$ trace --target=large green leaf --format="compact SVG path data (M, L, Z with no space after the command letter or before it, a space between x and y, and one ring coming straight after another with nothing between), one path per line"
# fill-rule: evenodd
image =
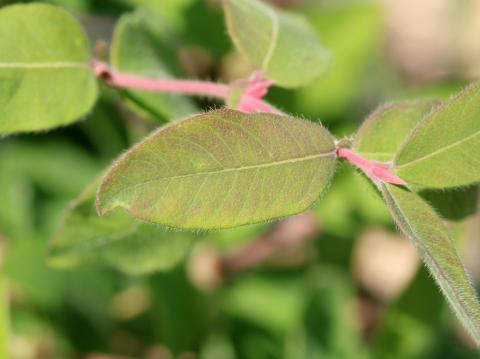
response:
M420 187L443 188L467 185L480 181L480 163L478 157L480 150L480 85L476 84L469 87L457 96L436 109L419 124L406 140L397 155L395 161L395 173L410 183Z
M315 32L305 20L300 16L282 11L257 0L226 0L224 4L228 30L233 41L238 50L254 64L264 71L269 79L274 80L278 85L286 87L297 87L307 84L325 72L330 61L330 52L322 47Z
M97 86L95 76L89 68L88 62L90 57L88 42L84 32L77 22L63 10L45 4L31 4L29 5L14 5L0 9L0 134L7 134L16 132L41 130L71 123L87 113L93 105L97 96Z
M166 27L162 25L161 19L141 9L131 14L124 15L119 21L115 30L111 50L111 60L113 68L126 73L155 78L172 78L167 63L173 67L176 60L171 57L176 53L172 50L171 35ZM163 122L197 112L192 102L186 97L179 95L137 90L123 90L132 109L157 121Z
M289 117L269 114L248 115L232 110L221 110L196 116L161 129L122 156L105 177L97 197L99 213L103 215L118 207L126 208L133 216L141 219L179 228L226 228L269 220L298 213L306 209L316 200L327 185L334 171L335 163L335 146L329 133L318 124Z
M416 246L423 260L429 269L457 316L478 344L480 344L480 305L465 269L456 251L447 229L443 222L436 214L433 209L416 194L406 189L383 183L380 188L388 206L397 224L401 230Z
M402 142L424 116L431 112L433 108L439 104L439 101L429 100L422 100L418 101L408 101L392 103L382 106L376 110L367 118L358 131L354 142L352 148L364 157L368 159L386 162L392 161Z
M157 225L143 222L134 219L124 212L117 212L107 217L98 217L95 208L95 193L100 181L95 181L76 200L72 202L66 213L63 221L50 244L48 258L50 264L63 267L68 267L87 262L107 263L127 273L136 274L169 269L178 263L185 255L189 249L195 235L190 233L169 231Z

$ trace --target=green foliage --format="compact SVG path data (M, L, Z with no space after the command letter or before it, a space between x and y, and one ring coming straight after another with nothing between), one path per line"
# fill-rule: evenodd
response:
M127 273L136 274L168 269L176 265L185 255L196 236L190 233L169 231L156 225L135 220L123 212L117 212L107 217L98 217L95 208L95 194L100 181L95 181L69 207L62 224L55 234L49 248L48 260L54 266L67 267L90 262L106 263Z
M222 110L193 117L158 130L119 159L106 176L99 190L97 199L99 213L103 215L118 207L124 208L137 218L174 227L203 229L214 228L225 228L265 221L298 213L306 209L316 200L327 185L334 171L335 163L334 143L328 132L318 125L293 118L269 114L246 115L232 110Z
M419 101L410 101L387 104L379 108L368 117L357 132L352 148L364 157L370 159L385 162L389 162L393 160L398 149L406 137L421 120L426 115L432 111L439 103L433 100L421 100Z
M254 323L260 327L265 328L279 334L284 334L292 331L299 327L301 323L303 314L306 308L306 288L302 287L298 281L286 280L282 279L278 280L272 280L271 278L247 277L233 285L225 291L223 300L224 310L233 316Z
M401 230L409 239L413 241L424 261L456 314L478 344L480 340L480 306L473 287L462 263L457 254L446 227L430 206L414 193L405 189L385 184L380 187L386 202L397 224Z
M90 58L88 42L83 30L73 18L64 11L52 6L39 4L14 5L0 9L0 83L0 134L6 134L47 129L69 124L85 115L95 103L97 95L97 83L88 63Z
M447 101L424 119L409 136L398 153L395 160L396 173L411 184L421 187L440 188L455 187L467 185L480 181L480 168L476 154L480 153L480 122L478 118L480 112L478 104L480 97L480 86L476 84L469 87L452 99Z
M2 272L2 268L0 266L0 357L7 359L9 358L8 350L9 344L10 336L9 334L10 330L9 326L9 296L8 285L6 277Z
M423 190L419 192L419 195L428 203L432 205L441 216L443 218L452 221L460 221L475 215L478 209L479 195L479 186L470 186L472 187L455 188L447 190Z
M451 240L447 229L431 207L416 194L387 184L382 184L380 188L395 221L403 233L414 242L423 259L458 316L474 337L477 343L480 339L480 307L474 290L471 285L467 274ZM353 148L367 158L384 161L392 161L395 157L395 153L408 135L423 125L425 115L427 119L438 110L438 102L432 101L418 101L393 104L379 109L369 117L359 130L354 143ZM475 212L477 200L477 188L473 187L468 191L448 192L444 193L429 191L423 191L423 197L436 205L444 216L453 220L458 220Z
M279 85L285 87L299 87L311 82L325 72L330 60L330 53L320 45L317 35L303 18L277 9L257 0L226 0L224 4L227 24L230 36L238 50L256 66L265 72L267 78L273 80Z
M388 357L394 352L396 357L405 359L416 358L436 358L427 354L434 346L434 342L442 340L434 329L442 322L442 311L444 303L441 297L434 295L438 293L438 288L428 272L426 268L420 268L412 282L397 300L397 301L390 306L385 314L385 319L378 330L379 334L375 341L374 348L375 353L374 358L383 358Z
M173 64L175 59L171 56L175 56L171 30L164 24L158 22L158 18L141 9L133 13L122 16L116 26L111 48L111 61L114 68L125 73L156 78L171 78L171 71L165 62ZM157 92L125 89L123 92L132 108L141 115L149 117L156 121L161 123L190 114L196 113L196 109L192 101L185 97L180 95L156 93Z
M45 231L52 226L57 226L57 213L91 181L100 169L99 165L80 148L69 142L54 140L38 143L16 139L0 143L0 174L0 204L0 233L13 238L29 238ZM52 196L56 199L47 202L56 204L52 207L42 208L39 214L35 214L35 205L42 205L42 195L47 197ZM50 219L47 228L39 228L36 222L42 217Z
M381 15L382 11L380 4L376 2L357 1L349 5L329 6L329 4L305 7L304 13L310 23L321 36L322 42L333 54L332 66L322 79L296 91L294 95L296 106L304 115L310 118L320 118L324 123L341 122L353 113L357 115L355 104L368 100L369 93L365 91L365 86L372 86L382 68L377 59L378 55L378 48L382 46L383 23ZM382 100L391 100L382 93Z
M189 351L209 359L262 358L473 358L479 355L457 339L456 330L443 314L443 302L434 282L476 342L480 345L480 314L477 296L454 246L470 246L468 235L478 219L479 161L478 85L471 86L450 101L420 100L389 103L373 112L359 129L351 146L348 139L336 140L321 125L285 115L248 114L226 109L204 113L154 129L158 125L207 109L210 103L194 102L184 96L130 89L127 83L119 93L133 112L123 110L114 91L103 86L101 101L90 111L98 95L87 37L77 22L62 10L46 4L10 5L0 9L0 135L50 129L68 124L89 113L89 121L44 135L1 139L0 158L0 358L37 352L48 358L76 357L95 352L111 352L123 357L183 357ZM95 38L111 36L112 17L117 15L110 54L112 72L163 80L182 76L183 55L192 49L201 55L188 57L189 65L202 67L201 76L236 79L236 67L253 65L278 85L289 88L312 84L300 91L277 90L278 106L329 123L332 133L346 135L358 125L352 120L393 94L401 98L427 90L404 87L379 53L383 17L379 4L338 4L306 2L297 8L313 25L308 24L302 17L259 0L226 0L219 2L199 0L118 0L107 2L88 0L47 0L82 12L82 23ZM414 243L436 282L423 270L392 303L369 288L351 263L372 225L393 228L392 216L402 232ZM230 84L210 84L232 108L246 92L262 105L263 84L246 75ZM374 170L387 170L393 161L395 173L409 183L403 188L381 182ZM294 219L274 225L267 222L310 209L315 228ZM223 31L221 4L234 45L250 64L230 56L227 34ZM107 162L144 135L148 135L119 158L101 181L94 181ZM351 166L341 167L333 186L329 187L339 156L365 169L359 176ZM326 71L330 56L317 39L331 47L336 61L331 71L320 81L313 81ZM198 229L238 228L199 234L165 228ZM442 94L455 87L448 83L429 88L428 94ZM318 238L290 240L304 231ZM107 69L99 79L116 86L111 78ZM328 186L329 194L313 205ZM188 251L195 240L200 250ZM138 121L136 114L154 121Z

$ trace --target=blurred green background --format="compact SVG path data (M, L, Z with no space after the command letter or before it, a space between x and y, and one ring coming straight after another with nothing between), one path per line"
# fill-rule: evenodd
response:
M42 133L0 138L0 358L26 359L101 358L191 359L430 358L479 358L479 353L450 312L432 279L426 272L408 241L398 235L382 201L361 175L342 164L329 191L309 213L283 225L276 223L244 227L232 230L198 234L195 241L185 238L186 252L164 267L160 255L145 267L135 258L126 266L127 254L99 255L69 269L48 265L45 259L49 241L57 235L68 204L102 173L111 161L168 117L154 111L138 111L138 103L130 95L128 107L116 91L103 86L101 98L92 113L72 126ZM284 111L322 123L338 137L351 135L372 109L389 101L414 98L446 98L480 75L480 2L473 0L377 0L271 0L278 5L305 15L318 32L321 42L334 53L330 72L309 86L296 91L272 88L267 99ZM116 21L123 15L134 12L149 16L148 30L158 48L157 57L177 76L229 82L248 75L251 69L234 51L228 37L218 0L51 0L46 2L64 7L82 22L89 34L93 46L100 40L110 43ZM473 190L465 193L476 204L466 210L449 203L441 212L456 211L448 220L474 282L480 280L480 216L476 213L477 193ZM222 104L195 99L188 108L208 109ZM151 250L137 238L128 249L134 254ZM176 232L167 232L166 239L184 240ZM0 0L0 6L23 2Z

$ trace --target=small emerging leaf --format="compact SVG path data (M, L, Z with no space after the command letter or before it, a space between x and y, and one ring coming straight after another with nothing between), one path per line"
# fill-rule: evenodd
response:
M418 123L440 103L434 100L421 100L419 101L407 101L392 103L388 104L377 109L367 118L358 131L353 144L352 149L363 157L371 160L375 160L385 162L389 162L393 160L402 142Z
M117 207L125 208L137 218L174 227L203 229L232 227L265 221L302 212L316 200L329 182L335 167L335 146L329 133L318 124L289 117L270 114L247 115L233 110L221 110L196 116L160 129L121 157L106 176L97 195L98 211L102 216Z
M109 264L127 273L136 274L169 269L178 263L188 251L193 240L196 236L190 233L168 231L158 225L142 222L134 219L124 212L117 212L108 217L98 217L95 208L95 193L100 181L94 181L70 206L59 229L57 230L49 247L48 261L53 265L63 267L68 267L87 262L97 262Z
M113 68L124 73L155 78L171 78L170 71L167 65L176 63L176 58L172 59L174 53L168 41L172 36L161 22L159 18L141 9L133 13L122 16L116 26L111 48L111 60ZM127 89L123 91L131 108L143 116L147 116L159 122L163 122L197 112L194 105L186 96L148 91L134 90Z
M315 32L305 20L300 16L282 11L257 0L224 0L226 19L229 33L237 49L251 62L260 69L264 71L268 79L275 81L278 85L286 87L298 87L306 84L323 74L326 70L330 61L330 52L322 47Z
M463 264L457 254L452 241L444 224L431 207L416 194L405 189L386 184L382 184L380 188L394 219L401 230L416 246L425 263L435 279L457 316L478 344L480 344L480 306Z
M395 163L395 172L408 182L419 187L442 188L462 186L471 184L480 181L480 163L478 155L480 151L480 85L476 84L469 87L457 96L440 106L423 120L414 130L406 140L396 156Z
M89 67L89 45L85 34L79 25L69 14L53 6L41 4L11 5L0 10L0 134L47 129L71 123L87 113L93 105L97 97L97 86L95 77Z

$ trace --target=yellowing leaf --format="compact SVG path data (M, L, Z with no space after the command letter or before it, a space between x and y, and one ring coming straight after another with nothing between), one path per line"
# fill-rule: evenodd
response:
M158 130L119 159L105 177L97 196L98 212L103 215L118 207L123 207L137 218L173 227L205 229L214 228L226 228L265 221L302 212L316 200L329 182L335 167L335 146L329 133L318 124L289 117L270 114L248 115L232 110L221 110L189 118Z
M419 101L407 101L391 103L380 107L376 110L367 118L358 131L352 146L353 150L368 159L386 162L392 161L401 144L408 135L419 122L440 103L434 100L421 100Z
M330 61L330 52L322 47L315 32L302 17L279 10L263 2L255 0L224 0L228 31L237 49L255 65L264 71L268 78L285 87L298 87L306 84L323 74L326 70Z
M444 224L431 207L416 194L406 189L383 183L380 188L387 204L397 224L401 230L416 246L423 260L428 268L459 319L467 329L478 344L480 344L480 306L474 289L471 284L465 269L456 252L454 245Z
M0 10L0 134L47 129L71 123L87 113L97 99L97 86L95 77L88 65L90 55L88 42L84 32L77 22L64 11L49 5L37 4L7 6Z
M399 151L395 160L395 170L396 174L410 183L419 187L444 188L468 185L480 181L480 85L476 84L471 86L452 99L440 106L420 123L408 137Z

